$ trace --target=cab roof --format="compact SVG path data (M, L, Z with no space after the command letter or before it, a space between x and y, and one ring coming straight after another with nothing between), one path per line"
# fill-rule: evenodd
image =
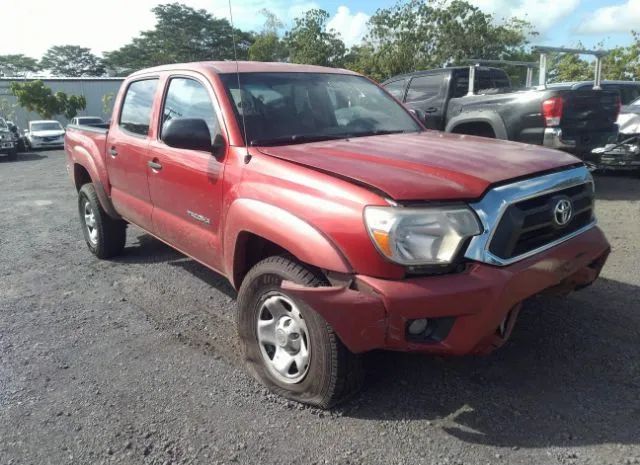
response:
M156 72L161 72L181 70L190 71L211 71L218 74L233 73L237 71L241 73L267 72L316 73L345 74L357 75L359 74L349 70L312 65L306 65L276 62L232 61L207 61L203 62L182 63L165 65L145 69L135 72L131 76Z

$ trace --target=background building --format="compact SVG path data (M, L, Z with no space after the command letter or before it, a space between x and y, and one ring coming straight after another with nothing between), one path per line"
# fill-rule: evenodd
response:
M78 116L101 116L106 120L110 118L113 101L124 78L81 77L71 78L58 77L60 78L39 78L46 86L51 88L53 92L63 92L69 95L84 95L87 103L86 109L80 112ZM11 94L10 87L11 82L24 80L17 78L0 78L0 116L13 121L22 128L26 128L28 120L43 119L40 115L27 111L18 105L16 97ZM58 115L54 117L66 126L67 120L63 115ZM112 96L105 106L103 99L106 96ZM29 81L34 79L28 78Z

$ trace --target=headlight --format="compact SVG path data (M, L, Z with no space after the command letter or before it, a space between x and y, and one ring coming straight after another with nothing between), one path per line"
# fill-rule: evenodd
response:
M466 239L482 232L475 214L468 207L460 206L413 208L387 207L370 206L365 208L364 215L365 223L371 238L377 249L385 256L396 263L404 265L414 265L447 264L453 261Z

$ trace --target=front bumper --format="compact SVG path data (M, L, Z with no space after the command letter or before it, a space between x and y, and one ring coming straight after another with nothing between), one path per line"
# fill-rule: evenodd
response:
M60 147L64 146L64 140L65 139L62 138L51 141L40 140L32 139L29 140L29 145L33 148L41 148L56 147Z
M503 344L509 335L521 303L528 298L544 292L567 292L587 286L597 278L610 250L609 244L599 228L595 227L582 234L550 249L508 266L501 267L473 262L464 273L391 281L365 276L357 276L352 287L335 287L306 288L288 282L282 283L283 290L304 301L323 316L350 350L357 353L380 349L459 355L489 352ZM439 340L416 342L407 336L407 325L411 320L425 318L449 322L445 332Z
M14 141L10 140L4 140L0 141L0 152L5 153L9 152L14 149L15 149L16 146Z

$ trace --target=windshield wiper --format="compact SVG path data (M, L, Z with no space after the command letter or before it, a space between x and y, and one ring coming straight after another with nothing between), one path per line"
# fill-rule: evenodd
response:
M278 137L267 139L258 139L249 141L251 146L287 145L321 141L341 139L349 137L349 134L341 135L299 135L295 134L286 136Z
M419 131L393 130L372 130L363 132L338 134L332 135L292 135L279 137L268 139L261 139L253 140L249 143L252 146L287 145L321 141L353 138L380 135L395 134L411 132L421 132Z
M373 130L349 134L348 137L363 137L379 135L398 134L402 133L415 132L420 132L418 131L395 130L384 130Z

